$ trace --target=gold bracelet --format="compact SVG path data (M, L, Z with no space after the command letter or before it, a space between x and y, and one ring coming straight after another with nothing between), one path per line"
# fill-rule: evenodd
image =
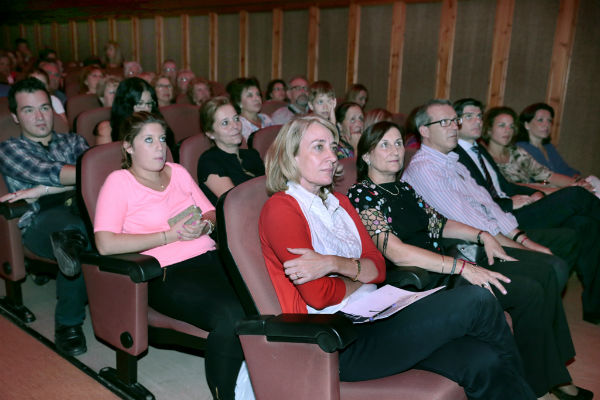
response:
M352 281L357 281L358 279L358 277L361 271L361 264L359 259L354 259L357 265L357 271L356 275L352 279Z

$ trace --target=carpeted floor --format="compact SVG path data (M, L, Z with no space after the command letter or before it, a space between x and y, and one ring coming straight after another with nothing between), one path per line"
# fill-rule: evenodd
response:
M40 342L5 320L0 321L0 372L0 400L41 399L49 400L56 399L66 400L75 399L112 399L116 397L71 364L60 357L41 342L53 341L53 313L55 302L55 282L51 281L43 286L37 286L28 279L23 288L25 302L38 319L28 326L47 339ZM204 378L204 360L200 357L178 352L151 347L148 352L138 363L138 380L159 399L198 400L210 400L211 396ZM581 321L581 285L573 276L569 282L564 301L577 353L576 359L569 367L575 383L596 393L596 398L600 398L600 327ZM97 373L102 367L115 365L114 352L95 339L89 317L84 325L89 351L76 359ZM0 287L0 296L4 289ZM41 387L40 382L46 383Z

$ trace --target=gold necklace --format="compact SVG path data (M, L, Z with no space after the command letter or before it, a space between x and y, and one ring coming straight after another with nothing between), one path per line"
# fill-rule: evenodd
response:
M398 192L394 193L386 189L378 184L375 183L376 186L393 196L395 196L399 195L400 191L400 190L396 185L394 182L394 186Z

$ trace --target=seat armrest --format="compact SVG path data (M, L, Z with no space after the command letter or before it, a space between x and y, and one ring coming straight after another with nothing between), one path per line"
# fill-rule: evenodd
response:
M390 265L388 262L385 283L401 288L408 288L412 287L418 290L422 290L428 287L431 280L431 276L427 270L418 267L408 266L402 266Z
M0 215L1 215L8 220L18 218L27 212L30 208L29 204L24 200L20 200L12 203L6 202L0 202Z
M81 262L85 264L89 264L98 266L100 270L125 275L129 275L132 281L136 283L146 282L163 274L163 270L156 258L150 256L137 253L129 253L113 255L101 255L97 253L86 252L81 254Z
M249 317L239 322L236 329L237 335L265 335L268 341L279 342L316 343L323 351L330 353L340 350L346 347L356 339L356 332L351 321L343 316L335 314L281 314L277 316L273 315Z

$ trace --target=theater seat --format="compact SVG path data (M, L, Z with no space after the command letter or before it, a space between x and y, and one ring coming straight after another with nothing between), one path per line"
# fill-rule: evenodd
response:
M254 149L258 151L262 160L264 161L267 152L270 146L281 129L282 125L273 125L268 127L260 129L251 134L248 140L248 147Z
M157 312L148 306L148 295L147 282L162 275L162 269L154 257L135 254L101 256L96 253L82 254L82 267L87 291L92 322L95 335L116 350L116 369L106 367L100 371L100 375L131 397L137 399L154 399L153 395L137 381L137 358L148 349L149 343L171 346L179 346L201 350L204 348L208 332L184 322L166 316ZM120 168L121 158L121 142L115 142L91 148L83 155L78 166L80 180L78 184L90 221L94 219L98 194L102 184L110 172ZM169 152L168 159L173 160Z
M179 150L179 163L184 166L197 183L198 181L197 172L198 160L202 154L212 146L211 142L203 132L184 139L180 145Z
M261 112L270 116L277 110L280 108L287 107L288 103L284 101L274 100L266 100L262 105Z
M82 112L77 119L76 125L76 132L80 135L84 137L90 146L95 146L96 138L94 134L94 129L100 122L110 120L111 107L101 107Z
M200 126L199 107L189 104L174 104L165 107L161 107L160 111L174 135L175 143L178 143L186 138L201 132Z
M253 386L257 399L266 400L274 399L299 400L311 399L328 400L368 399L453 400L466 399L464 390L454 382L444 377L427 371L413 370L385 378L359 382L339 382L338 351L350 344L355 336L353 325L346 319L338 315L283 314L263 260L258 233L258 221L261 209L268 197L265 188L265 177L257 177L235 187L219 199L217 208L219 247L228 274L248 316L238 327L237 331L241 341Z
M93 94L83 94L77 95L68 98L66 106L66 112L70 127L71 131L75 131L76 125L75 120L82 112L100 107L101 105L99 101L97 96Z

